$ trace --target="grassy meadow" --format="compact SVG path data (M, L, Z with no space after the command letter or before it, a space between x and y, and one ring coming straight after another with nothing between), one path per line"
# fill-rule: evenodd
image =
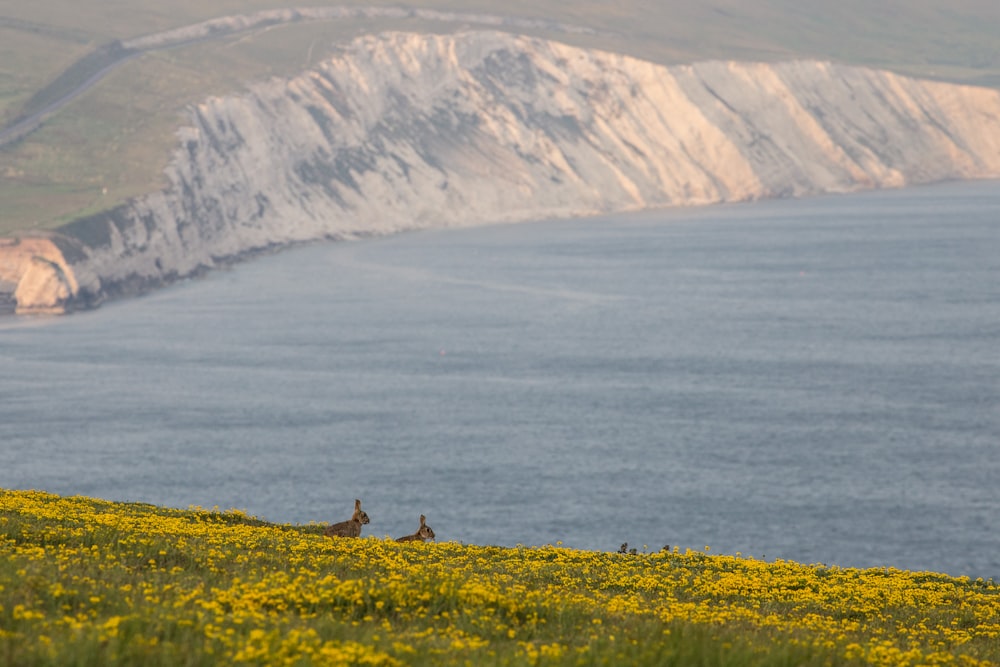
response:
M334 540L322 536L322 525L276 525L234 511L181 510L27 491L0 490L0 663L14 665L762 665L1000 665L1000 587L995 582L891 569L850 569L675 550L633 554L578 551L555 546L510 548L441 542L400 544L379 536ZM439 538L446 538L447 526L436 526Z
M51 228L160 188L185 107L208 96L240 91L247 83L273 76L290 76L329 56L336 45L361 33L389 30L444 31L476 27L474 23L441 24L407 19L320 21L280 25L148 53L123 65L28 136L0 149L0 235L22 229ZM892 69L907 74L986 85L1000 86L1000 4L989 0L889 0L873 5L863 0L763 0L750 5L740 0L646 2L642 0L564 3L552 0L421 0L403 6L557 20L597 30L597 35L537 34L579 45L616 51L666 64L708 59L775 60L803 57L835 60ZM188 25L216 17L284 7L324 5L349 6L380 4L353 0L319 0L302 4L293 0L177 0L168 3L143 0L45 0L18 2L0 0L0 128L32 112L73 84L74 67L113 42Z

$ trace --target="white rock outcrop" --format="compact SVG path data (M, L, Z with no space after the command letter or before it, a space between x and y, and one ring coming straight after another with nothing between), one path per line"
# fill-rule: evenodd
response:
M1000 175L1000 91L916 80L887 72L821 62L756 63L712 62L666 67L623 56L493 31L448 35L386 34L359 38L322 65L295 78L257 84L243 94L209 99L190 110L190 125L179 131L179 147L167 171L169 187L108 212L68 224L59 231L79 249L65 269L83 277L50 281L54 289L77 284L67 297L31 293L38 304L86 302L139 290L212 267L254 251L307 240L391 233L409 229L576 216L644 208L796 196ZM18 297L18 310L31 311L34 305Z

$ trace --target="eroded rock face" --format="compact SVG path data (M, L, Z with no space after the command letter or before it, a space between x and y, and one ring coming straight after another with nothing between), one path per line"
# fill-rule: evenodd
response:
M74 241L51 234L38 233L20 238L0 239L0 285L6 288L1 290L12 300L18 314L60 314L79 306L93 305L100 291L99 280L85 265L76 270L70 264L71 259L85 260L86 256Z
M785 197L1000 175L1000 91L908 79L888 72L817 62L767 64L714 62L668 68L627 57L502 33L481 32L442 36L397 33L359 38L335 57L293 79L260 83L241 95L208 99L190 110L191 124L178 132L179 146L167 171L169 187L108 212L72 223L59 231L82 249L63 269L67 285L87 283L70 295L123 295L197 272L256 250L308 240L391 233L408 229L575 216L652 207ZM59 280L37 267L33 280L62 294Z
M18 313L64 313L73 295L73 291L70 285L70 279L57 263L36 256L32 258L14 293Z

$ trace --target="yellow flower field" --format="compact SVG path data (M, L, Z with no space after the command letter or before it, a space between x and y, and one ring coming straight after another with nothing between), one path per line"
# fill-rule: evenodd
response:
M508 548L442 543L400 543L374 537L336 540L322 537L322 526L275 525L232 511L179 510L25 491L0 491L0 665L400 665L419 664L494 665L1000 665L1000 588L995 582L889 569L859 570L711 555L702 552L630 554L578 551L556 547Z

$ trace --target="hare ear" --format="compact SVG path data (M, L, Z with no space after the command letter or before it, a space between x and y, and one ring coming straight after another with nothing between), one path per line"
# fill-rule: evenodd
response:
M360 511L361 505L361 501L358 499L356 499L355 502L355 509L358 511Z
M424 526L426 522L426 519L424 515L420 515L420 522L421 526Z

